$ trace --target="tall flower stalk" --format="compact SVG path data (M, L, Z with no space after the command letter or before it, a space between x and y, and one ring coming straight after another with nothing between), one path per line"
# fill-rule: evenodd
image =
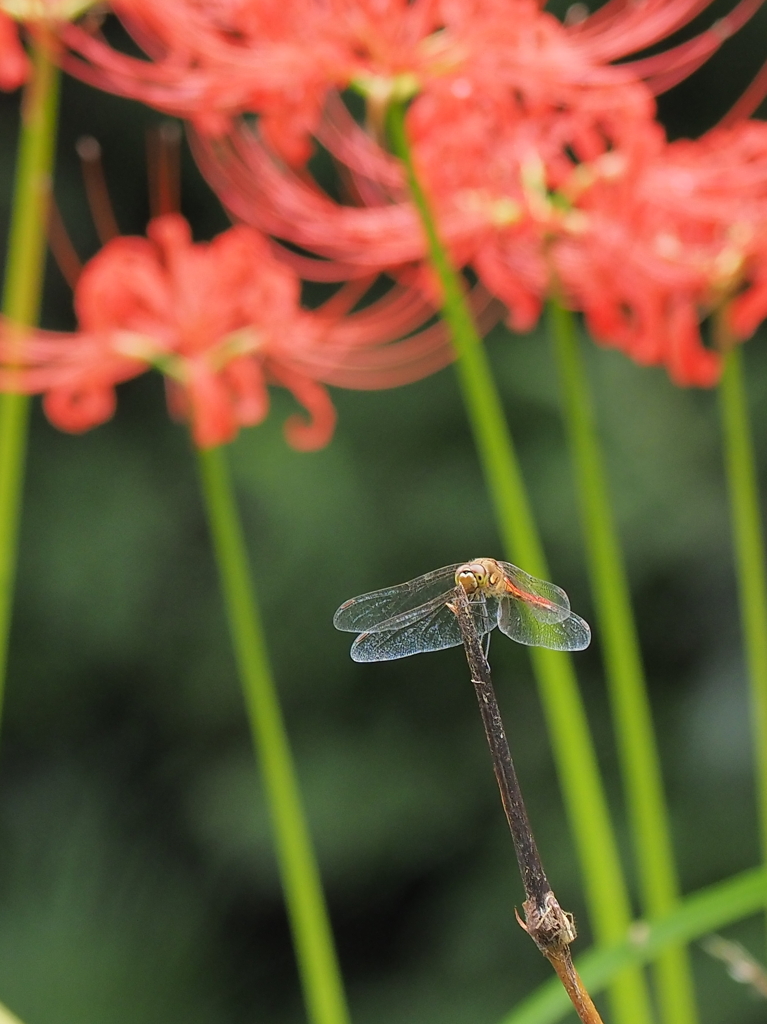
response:
M239 676L241 681L252 738L266 790L275 837L276 850L307 1009L312 1024L349 1024L349 1015L319 873L304 812L296 773L269 663L259 609L256 602L247 551L223 448L214 448L198 451L199 472Z
M3 300L3 314L13 324L21 328L33 326L38 318L44 276L48 201L54 156L59 92L59 72L51 61L51 39L40 33L33 42L32 67L21 106L21 124ZM3 393L0 397L0 714L4 694L18 545L19 526L28 430L29 398L23 394Z
M4 1005L0 1004L0 1024L22 1024L21 1020L9 1011Z
M390 105L388 125L393 150L403 162L410 191L427 239L428 257L443 290L442 314L450 329L457 354L457 370L467 410L506 553L535 575L548 577L545 557L498 392L464 295L462 283L440 241L430 207L415 172L406 133L404 104L395 101ZM572 665L567 655L533 647L531 653L571 827L575 836L592 924L597 940L606 943L622 941L632 920L629 899L595 753ZM645 981L639 971L627 971L616 978L610 990L615 1017L619 1024L647 1024L653 1019Z
M738 586L743 638L750 687L760 843L763 859L767 863L767 582L765 578L765 551L761 519L755 459L747 408L747 400L740 348L727 345L728 339L722 338L724 346L729 348L719 389L725 460L732 521L732 531Z
M564 415L576 477L590 578L600 630L634 848L639 875L643 910L651 920L669 914L679 901L679 889L660 763L626 573L610 500L592 403L573 315L555 300L550 305L550 323L559 370ZM692 1024L697 1020L691 967L684 947L670 947L657 961L655 969L659 1005L665 1024Z

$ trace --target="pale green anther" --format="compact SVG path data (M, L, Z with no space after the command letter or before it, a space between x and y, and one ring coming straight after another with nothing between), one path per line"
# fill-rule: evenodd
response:
M570 177L568 184L569 188L575 192L581 192L592 186L597 179L593 165L584 163L575 167Z
M499 227L507 226L518 222L521 218L522 214L522 210L519 204L513 200L508 198L502 198L493 202L492 207L492 223Z
M46 20L74 20L95 4L97 0L0 0L0 10L16 20L26 22Z
M373 76L359 76L352 80L349 84L352 89L379 105L386 106L393 102L405 102L417 94L420 90L420 82L417 76L411 72L406 72L393 77Z
M548 197L546 183L545 167L543 162L537 154L531 154L521 162L520 175L523 187L526 192L547 199Z
M551 207L555 210L562 213L569 213L572 208L572 202L567 196L562 193L557 191L554 191L548 194Z
M418 78L412 71L398 75L393 81L391 100L399 102L405 102L413 97L420 91L420 83Z

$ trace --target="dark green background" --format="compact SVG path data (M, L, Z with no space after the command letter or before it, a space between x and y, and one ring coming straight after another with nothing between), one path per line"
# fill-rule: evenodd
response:
M29 1024L231 1024L304 1020L259 780L253 765L189 444L182 428L167 421L160 378L149 376L122 387L115 421L80 438L56 433L34 408L7 700L0 749L0 998ZM271 649L357 1023L492 1024L547 974L547 967L513 919L522 894L462 653L457 650L386 664L356 667L348 658L349 636L332 630L332 612L346 598L464 558L501 552L451 368L428 380L387 393L333 392L340 420L332 445L317 454L296 454L283 442L282 421L295 410L289 397L276 392L269 422L244 434L230 450ZM660 739L684 888L690 891L757 862L750 742L715 393L677 390L664 377L587 343L585 347L631 579ZM593 619L550 346L543 332L519 338L498 329L487 342L557 582L566 587L577 610ZM148 217L143 133L160 115L66 81L55 193L83 257L97 248L73 147L85 131L99 138L118 218L125 233L141 233ZM563 905L576 912L585 948L589 935L572 851L526 651L498 637L492 651L497 687L544 860ZM661 102L672 135L700 131L720 115L764 59L763 14L703 71ZM624 848L628 851L597 637L576 663ZM706 1024L764 1021L766 1011L713 960L695 950ZM761 472L767 470L767 352L757 337L745 353ZM182 204L200 240L226 226L224 215L186 157ZM0 100L0 212L5 236L11 197L18 95ZM72 327L70 295L53 266L46 280L44 326ZM763 955L763 931L755 920L731 931Z

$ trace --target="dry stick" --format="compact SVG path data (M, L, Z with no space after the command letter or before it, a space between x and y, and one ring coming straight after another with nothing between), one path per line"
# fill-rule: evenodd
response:
M577 937L572 915L562 910L546 876L528 818L492 683L490 667L485 655L465 590L459 585L449 606L456 616L492 757L495 774L513 842L526 896L523 906L524 922L517 916L518 921L553 967L566 990L583 1024L602 1024L602 1020L574 966L568 945Z

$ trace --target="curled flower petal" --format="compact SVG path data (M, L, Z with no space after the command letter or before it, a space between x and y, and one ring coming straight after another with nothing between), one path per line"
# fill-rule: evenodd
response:
M299 416L293 416L285 423L285 436L292 447L304 451L315 450L327 444L332 436L337 418L335 409L325 388L310 379L281 368L276 372L272 367L272 375L291 392L296 399L305 409L309 415L308 422Z
M672 381L681 386L711 387L718 382L722 369L721 354L703 347L696 311L692 304L679 302L668 318L668 356L666 361Z
M539 318L548 283L549 271L539 246L534 239L526 245L523 239L513 239L510 244L504 246L504 239L499 238L492 244L485 245L478 253L474 265L484 285L505 304L508 310L508 321L512 330L523 333L532 330Z
M81 385L72 387L53 387L44 394L43 407L46 415L52 424L69 433L82 433L111 419L116 409L116 397L114 387Z
M263 368L250 356L231 360L224 369L223 374L230 393L237 422L243 426L254 426L259 424L266 418L269 407L269 400Z
M97 255L86 264L79 278L75 294L75 312L84 331L107 331L117 326L154 334L172 300L166 280L159 274L156 249L148 239L133 237L118 237L108 242Z
M0 89L4 91L13 91L22 85L28 78L30 70L29 60L19 40L17 24L5 13L0 10Z
M731 300L726 309L726 317L730 331L737 339L748 339L753 335L759 326L767 316L767 273L762 270L748 289Z
M227 388L224 382L199 361L195 360L188 365L188 378L185 383L193 439L198 448L206 449L228 443L237 435L238 425Z

